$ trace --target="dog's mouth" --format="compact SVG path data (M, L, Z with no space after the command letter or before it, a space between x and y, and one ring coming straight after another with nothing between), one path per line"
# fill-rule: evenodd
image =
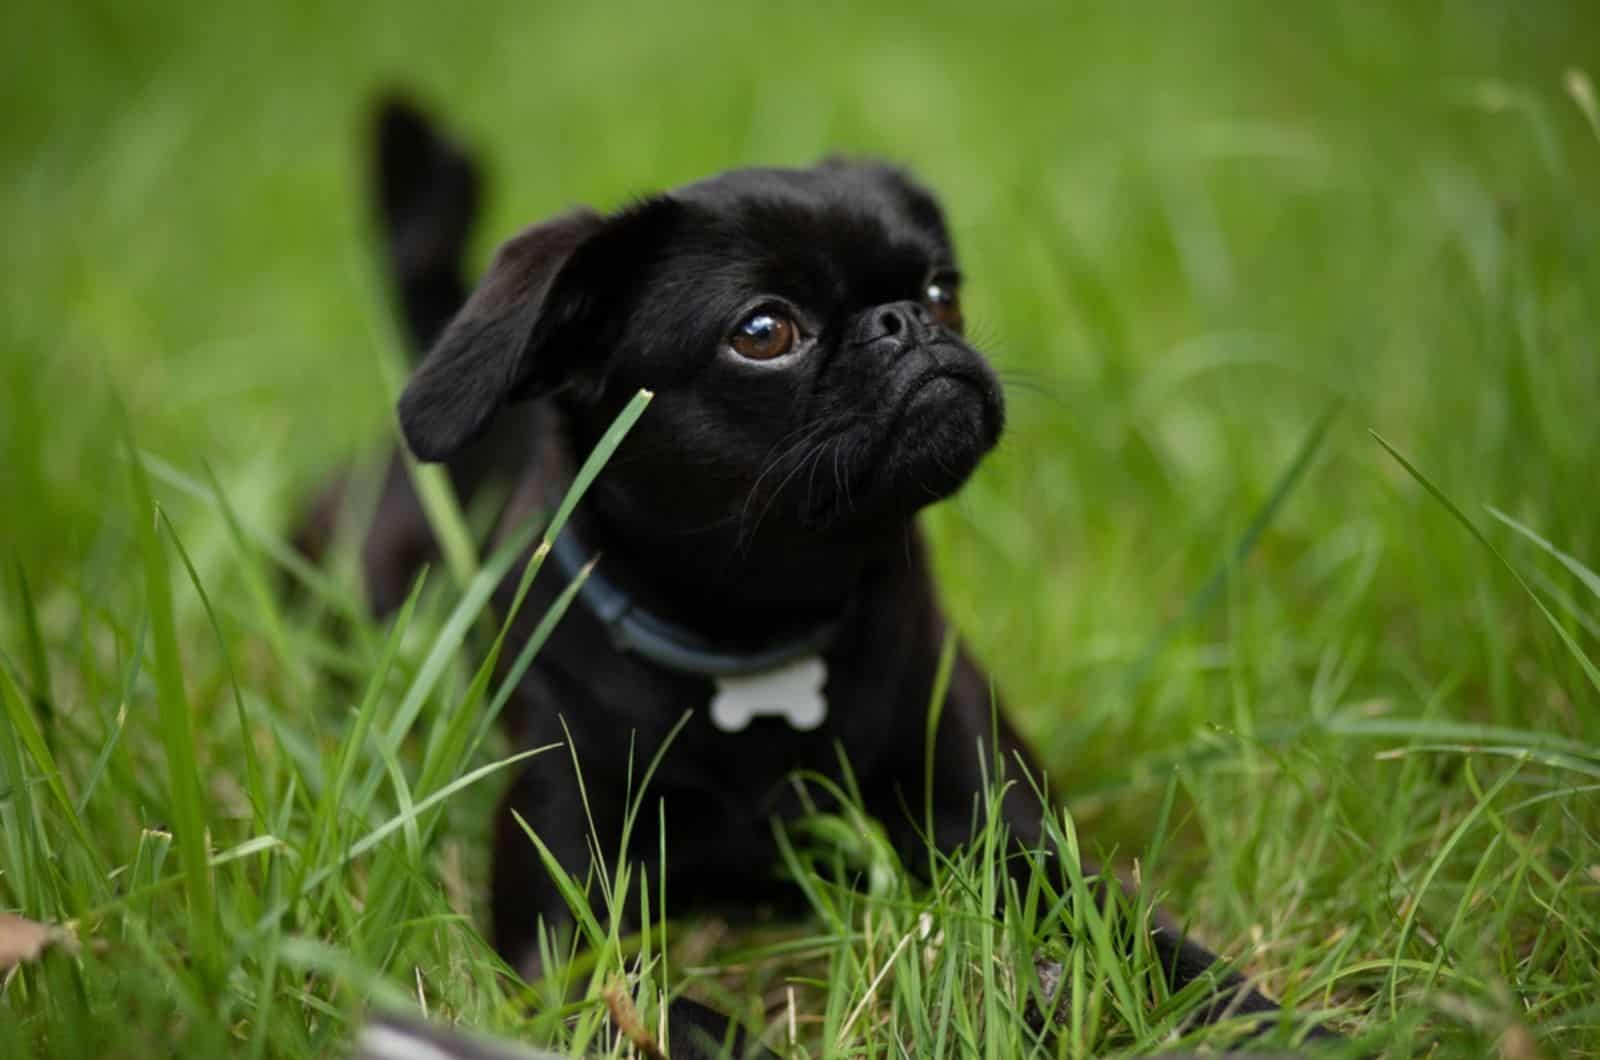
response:
M985 434L997 435L999 411L989 381L976 377L973 373L942 367L927 371L913 380L905 390L895 417L895 427L907 418L925 410L936 414L940 411L950 411L968 403L976 396Z
M824 522L839 518L907 515L919 508L954 493L961 487L985 454L995 445L1003 425L1004 412L998 385L981 365L936 363L911 376L868 421L852 430L854 459L845 461L836 480L840 488L829 505L812 505L811 518Z
M957 357L930 352L927 359L932 362L902 387L892 415L887 422L883 445L887 451L908 432L913 435L933 429L942 445L960 450L976 444L980 456L995 444L1003 424L1003 406L997 381L973 354Z
M977 352L957 345L917 348L887 365L841 359L837 374L829 373L820 396L809 407L810 421L780 437L760 466L740 505L741 525L758 524L780 499L807 532L905 519L920 508L957 492L999 438L1005 421L1000 385Z

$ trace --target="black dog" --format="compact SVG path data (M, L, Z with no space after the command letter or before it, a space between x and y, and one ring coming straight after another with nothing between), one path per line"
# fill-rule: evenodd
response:
M946 629L913 515L959 488L1001 435L1002 391L984 358L963 339L957 262L938 202L903 171L877 162L828 161L809 169L738 169L605 215L578 209L527 229L506 242L470 296L461 278L461 253L478 194L472 164L412 110L392 104L379 119L379 203L402 306L417 347L432 348L407 385L398 410L407 444L423 460L444 461L464 495L497 475L512 485L503 525L555 504L580 461L640 387L655 398L578 509L535 583L513 636L522 638L585 562L601 557L595 573L522 682L507 715L515 742L532 747L570 737L584 772L588 813L567 759L540 757L513 784L497 817L492 894L495 944L514 965L531 970L538 922L560 926L570 914L511 812L527 820L573 876L588 872L590 815L609 857L620 840L629 767L649 760L687 709L693 713L656 772L648 806L664 799L668 894L675 907L779 899L771 818L792 819L803 809L787 777L797 769L836 774L842 746L866 804L913 863L925 840L906 808L933 804L934 842L948 850L969 838L974 800L995 760L1030 762L1013 729L992 719L990 682L964 651L957 654L936 738L934 790L923 791L928 709ZM425 519L396 461L365 554L376 605L387 609L435 549ZM1176 987L1206 973L1217 958L1170 928L1155 929L1153 945ZM1021 849L1036 848L1044 810L1025 784L1011 787L1003 815ZM1272 1011L1274 1004L1227 973L1209 1013ZM643 814L628 855L654 864L659 840L654 812Z

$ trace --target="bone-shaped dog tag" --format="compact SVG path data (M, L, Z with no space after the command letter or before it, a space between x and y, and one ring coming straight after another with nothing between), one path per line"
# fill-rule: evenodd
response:
M819 656L808 656L763 673L716 678L717 691L710 705L710 719L717 728L726 732L741 732L756 716L778 716L786 718L794 729L804 731L816 729L826 719L827 705L822 693L826 678L826 665Z

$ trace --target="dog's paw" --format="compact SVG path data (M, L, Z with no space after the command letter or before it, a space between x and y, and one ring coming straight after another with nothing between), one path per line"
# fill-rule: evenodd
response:
M440 1026L409 1018L384 1016L375 1019L364 1027L358 1039L353 1060L563 1060L556 1053L527 1049L510 1043L468 1036Z

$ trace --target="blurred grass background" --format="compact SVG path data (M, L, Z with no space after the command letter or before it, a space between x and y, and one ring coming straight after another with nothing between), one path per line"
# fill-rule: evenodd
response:
M307 495L342 461L381 452L392 432L382 366L396 344L369 237L361 155L371 100L395 84L433 105L487 161L492 185L478 256L522 224L579 201L603 207L734 164L807 162L831 150L880 154L908 163L943 195L962 252L971 329L1011 381L1009 436L962 496L929 516L947 599L1093 841L1127 863L1143 852L1162 788L1177 768L1181 801L1158 880L1204 935L1271 976L1288 953L1344 947L1333 993L1357 1026L1382 1026L1412 1007L1467 1055L1526 1023L1531 1056L1600 1054L1600 824L1589 771L1496 756L1564 736L1600 761L1600 695L1527 594L1368 434L1381 433L1489 533L1591 657L1600 638L1600 607L1580 576L1489 515L1493 504L1592 569L1600 564L1600 134L1586 77L1600 72L1600 7L1583 2L1291 6L1246 0L1206 5L701 5L21 3L0 38L0 541L35 601L63 717L104 718L119 705L84 675L105 627L126 651L144 608L116 402L143 451L198 479L211 467L247 525L284 535ZM221 665L196 598L179 591L179 629L209 771L241 769ZM342 717L339 685L286 676L249 621L222 608L246 687L311 719ZM171 489L157 490L212 599L245 592L235 540L216 512ZM1337 408L1326 442L1213 605L1184 622L1323 413ZM138 720L154 696L134 683L126 778L159 774L156 739ZM26 688L28 636L12 591L0 621L3 662ZM130 849L159 804L104 815L107 849ZM68 768L82 776L100 746L89 739ZM1497 725L1493 739L1448 724Z

